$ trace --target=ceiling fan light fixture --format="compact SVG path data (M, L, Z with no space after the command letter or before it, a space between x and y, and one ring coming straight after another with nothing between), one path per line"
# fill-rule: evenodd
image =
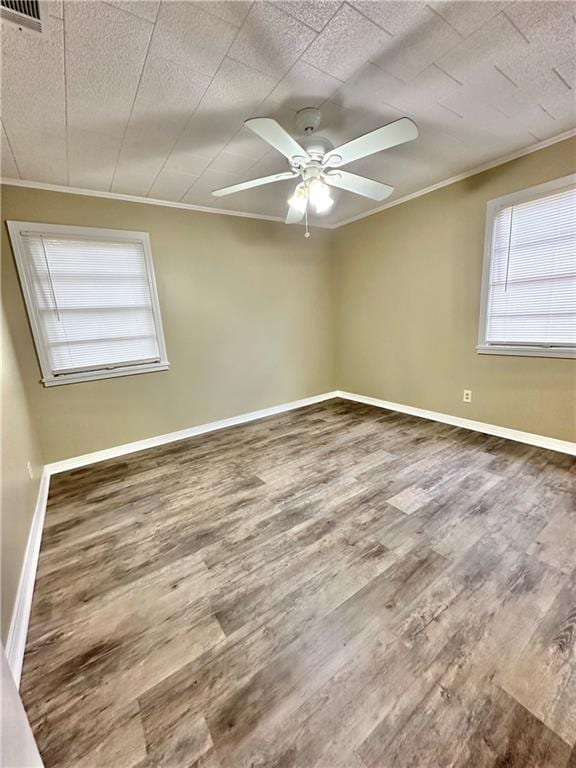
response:
M245 121L244 125L263 139L287 159L290 170L238 183L212 191L213 196L220 197L284 180L301 179L290 197L286 223L293 224L300 222L306 215L309 203L317 214L323 214L330 210L334 203L331 193L332 188L339 188L363 197L380 202L392 194L394 190L390 185L352 173L335 169L415 139L418 135L418 128L410 118L404 117L346 142L335 148L330 140L316 134L320 119L320 111L315 108L306 108L298 113L297 122L301 132L308 134L303 146L296 140L273 118L255 117Z
M306 211L308 200L308 193L305 185L302 181L296 187L291 198L288 201L290 207L293 208L302 213Z
M309 189L309 199L315 210L319 214L327 212L332 206L334 202L333 198L331 196L329 188L321 179L314 179L310 182Z

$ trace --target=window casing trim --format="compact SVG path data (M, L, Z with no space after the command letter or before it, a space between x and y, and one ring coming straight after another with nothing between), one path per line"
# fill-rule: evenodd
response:
M483 354L526 356L537 357L576 358L576 347L559 345L519 343L507 344L498 344L486 342L487 313L490 285L490 277L494 224L499 211L512 205L534 200L550 195L566 187L576 186L576 173L569 175L511 193L488 201L486 207L486 217L480 305L479 328L478 342L476 346L477 353Z
M150 237L148 232L135 231L17 221L6 221L8 228L36 351L42 375L41 380L45 387L168 370L170 366L168 362L151 249ZM135 363L54 374L44 346L44 338L31 288L32 279L22 237L23 233L36 233L63 237L110 240L141 243L144 253L148 282L150 287L151 305L159 353L159 361Z

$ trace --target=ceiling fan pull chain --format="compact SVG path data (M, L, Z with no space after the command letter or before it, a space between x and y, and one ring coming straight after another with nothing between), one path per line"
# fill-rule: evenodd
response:
M305 214L305 238L309 238L310 234L308 226L308 205L306 205Z

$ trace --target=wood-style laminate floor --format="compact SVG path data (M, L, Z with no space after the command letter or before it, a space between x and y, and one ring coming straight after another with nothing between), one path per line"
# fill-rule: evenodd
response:
M47 768L152 768L292 768L465 768L563 768L576 765L571 753L576 737L576 458L347 401L331 402L59 475L52 479L22 683L22 696Z

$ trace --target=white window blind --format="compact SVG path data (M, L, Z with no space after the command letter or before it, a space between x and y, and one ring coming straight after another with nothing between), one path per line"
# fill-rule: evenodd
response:
M64 380L80 380L153 370L167 365L151 260L147 251L147 236L143 233L105 231L82 228L52 227L11 223L12 238L18 242L19 268L28 304L45 382Z
M479 343L486 347L529 347L555 350L576 348L576 189L572 186L527 200L497 207L494 213L488 277L484 290L484 333Z

